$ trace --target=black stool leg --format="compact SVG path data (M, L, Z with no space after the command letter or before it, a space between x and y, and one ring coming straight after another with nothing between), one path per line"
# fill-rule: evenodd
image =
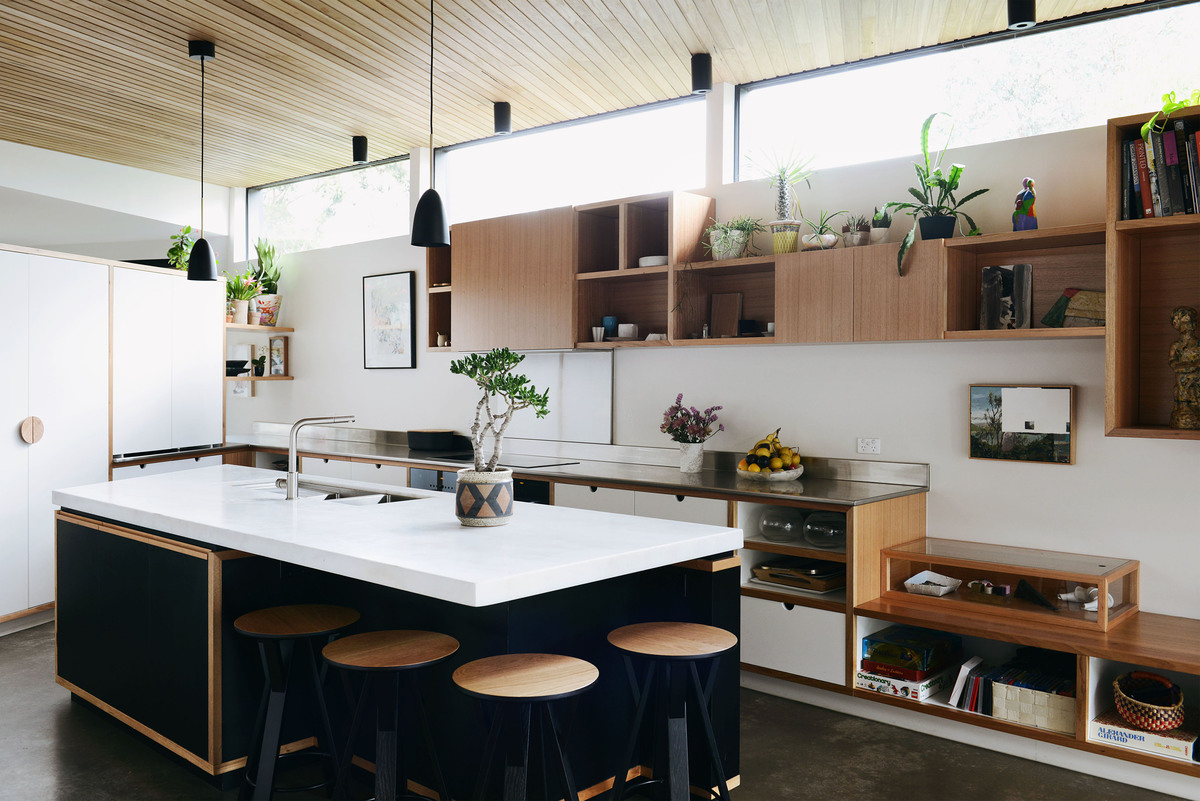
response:
M273 789L274 778L281 737L282 722L292 662L292 641L259 640L259 648L269 691L261 739L258 743L254 774L254 785L250 797L256 801L270 799Z
M686 676L681 674L678 666L673 670L671 665L666 665L664 671L666 675L668 698L667 739L668 779L671 801L687 801L689 793L689 777L686 702Z
M628 676L636 705L636 710L623 758L614 777L612 801L621 801L624 796L627 775L633 760L648 699L653 683L656 665L653 661L649 662L640 690L637 682L630 657L624 656Z
M305 638L304 644L307 655L307 664L311 679L311 683L319 713L321 728L320 748L325 754L321 760L325 787L327 796L332 797L338 780L338 767L336 755L336 749L329 712L324 693L324 671L318 668L312 638Z
M419 687L411 686L411 690L422 730L423 735L433 769L439 795L441 801L450 801L450 796L448 792L444 777L433 741L432 733L425 707L422 694Z
M366 675L364 679L357 703L354 706L354 710L344 751L339 763L338 772L338 779L333 796L338 799L349 799L349 782L355 745L371 685L370 676ZM344 686L346 693L351 693L348 680Z
M512 765L507 757L511 754L511 748L506 749L506 755L504 777L504 790L503 795L504 801L524 801L527 797L531 725L531 703L521 703L519 713L519 722L520 730L518 764Z
M378 695L376 701L376 754L375 797L376 801L395 801L398 792L397 779L398 774L399 746L397 711L397 675L393 673L377 679Z
M711 758L717 774L718 779L719 797L724 801L730 801L730 797L725 774L708 709L708 703L711 696L711 688L707 693L702 689L695 660L689 663L690 669L690 675L707 740ZM710 667L709 682L710 687L718 666L717 660L714 659Z
M498 704L485 744L482 763L473 797L479 801L484 801L484 792L491 770L491 766L493 761L502 723L504 708L503 704Z
M578 792L565 753L564 748L559 736L558 728L555 723L552 710L549 702L543 704L544 726L548 729L550 742L553 747L556 759L560 772L560 776L567 801L578 801Z

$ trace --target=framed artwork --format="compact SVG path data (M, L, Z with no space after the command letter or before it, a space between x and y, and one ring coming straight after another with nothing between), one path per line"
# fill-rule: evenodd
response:
M247 376L252 373L252 360L255 355L254 346L247 344L228 345L226 358L246 360ZM255 389L254 383L248 380L230 382L230 397L250 398L254 397Z
M395 273L367 276L363 277L363 333L365 369L415 369L415 270Z
M970 388L969 429L969 458L1062 464L1074 464L1074 441L1072 436L1074 401L1072 386L1002 385L972 384Z
M981 271L980 310L979 329L984 330L1027 329L1032 327L1032 264L1015 264L1010 265L984 266Z
M284 335L276 335L269 338L268 351L268 375L273 376L288 376L288 337Z

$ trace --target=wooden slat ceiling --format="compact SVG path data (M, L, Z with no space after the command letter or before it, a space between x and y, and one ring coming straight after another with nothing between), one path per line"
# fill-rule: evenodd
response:
M210 39L218 57L206 67L206 180L230 187L255 185L344 166L350 159L351 135L368 135L372 160L400 154L429 143L429 1L420 0L0 0L0 139L195 179L199 174L200 64L187 58L188 39ZM716 82L743 83L1001 31L1006 27L1005 0L436 0L435 145L441 146L490 136L492 101L509 101L516 130L677 97L690 91L689 53L711 52ZM1039 0L1038 16L1043 22L1133 3L1128 0Z

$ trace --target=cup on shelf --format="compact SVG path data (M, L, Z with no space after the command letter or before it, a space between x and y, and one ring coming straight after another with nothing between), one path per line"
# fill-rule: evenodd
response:
M606 336L612 337L617 335L618 324L616 316L604 316L602 319L602 325Z
M605 328L602 326L595 326L591 328L592 342L601 342L604 340L605 332Z
M637 324L630 324L620 324L618 327L618 336L625 338L636 338L638 334Z
M438 333L436 335L437 347L446 347L448 343L448 338L446 334Z
M775 330L775 322L768 322L766 325L766 330L769 335L774 334Z

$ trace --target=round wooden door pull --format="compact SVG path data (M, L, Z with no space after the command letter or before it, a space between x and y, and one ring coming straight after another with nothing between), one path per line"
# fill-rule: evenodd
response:
M23 441L29 444L35 444L43 437L44 431L44 425L42 420L35 416L31 416L23 420L20 426L20 434Z

